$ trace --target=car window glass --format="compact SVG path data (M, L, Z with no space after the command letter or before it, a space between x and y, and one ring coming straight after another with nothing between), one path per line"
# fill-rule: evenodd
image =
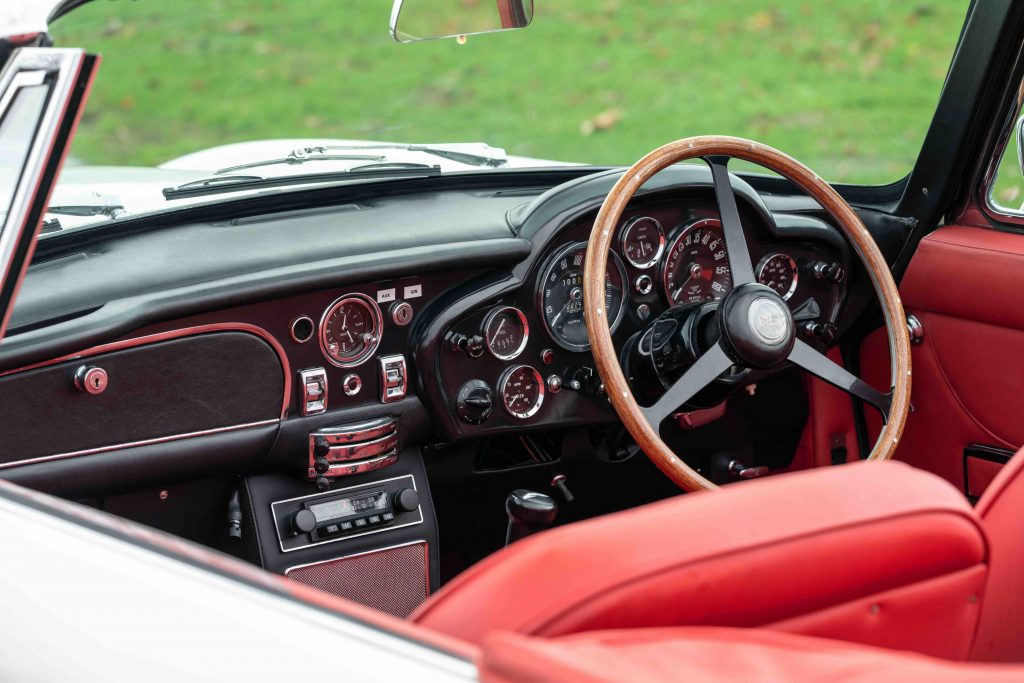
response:
M14 93L10 106L0 123L0 219L5 219L10 208L14 193L23 170L46 99L49 88L44 85L19 87Z

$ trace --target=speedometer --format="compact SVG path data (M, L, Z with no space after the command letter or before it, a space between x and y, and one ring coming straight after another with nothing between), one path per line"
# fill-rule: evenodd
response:
M538 296L545 326L552 339L563 348L573 351L587 351L590 347L583 315L583 267L587 246L587 242L578 242L564 246L556 252L541 271ZM605 308L613 332L623 314L623 285L625 278L623 265L614 252L609 252L605 278Z
M721 299L732 287L731 274L722 225L718 219L702 219L685 226L679 230L671 242L663 269L662 280L665 293L672 305L700 303L706 301Z

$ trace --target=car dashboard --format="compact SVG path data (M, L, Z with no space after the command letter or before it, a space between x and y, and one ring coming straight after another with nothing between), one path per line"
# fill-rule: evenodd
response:
M243 215L82 241L67 249L44 248L30 269L0 356L0 402L14 407L0 455L0 475L33 487L95 504L220 548L222 539L138 511L138 492L156 486L160 502L171 499L168 482L236 480L248 522L238 554L272 571L298 576L308 567L393 548L425 558L426 592L497 545L504 516L467 512L462 492L572 474L580 492L595 482L594 502L567 509L565 522L630 504L625 492L609 503L606 472L592 466L630 460L638 451L622 430L595 371L582 314L582 264L594 218L618 171L606 171L555 183L370 197L299 210ZM624 214L607 264L606 303L617 348L628 344L670 307L719 300L732 286L709 172L697 166L679 166L640 191ZM823 351L854 315L844 309L848 290L864 283L845 241L814 204L776 200L734 177L745 233L758 280L784 297L807 340ZM686 421L695 407L684 407L664 438L679 451L701 458L742 448L780 468L790 461L807 413L802 380L792 369L755 380L733 378L748 389L712 420ZM488 537L489 541L449 562L439 558L439 527L455 538ZM647 469L637 502L667 494L653 486ZM384 608L404 616L416 600ZM507 456L509 443L527 454Z

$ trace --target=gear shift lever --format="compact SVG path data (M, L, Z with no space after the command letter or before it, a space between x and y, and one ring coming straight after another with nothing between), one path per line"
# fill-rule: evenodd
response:
M557 515L558 509L557 503L548 495L523 489L514 489L506 499L506 509L509 521L506 538L506 546L525 537L548 528L554 521Z

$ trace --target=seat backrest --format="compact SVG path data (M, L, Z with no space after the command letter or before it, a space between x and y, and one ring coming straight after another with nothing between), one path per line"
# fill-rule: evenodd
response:
M970 658L979 661L1024 661L1024 474L1024 448L1003 467L984 493L975 508L989 542L989 576L983 598L979 624Z

